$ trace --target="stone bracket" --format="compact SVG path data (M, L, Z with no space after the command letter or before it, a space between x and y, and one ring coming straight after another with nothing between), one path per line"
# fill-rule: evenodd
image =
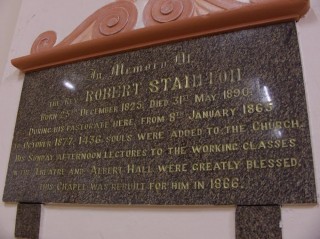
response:
M41 214L41 204L25 203L19 203L17 209L16 221L15 230L15 237L22 238L34 239L38 239L39 237L40 222Z
M261 206L242 206L238 205L236 209L236 239L282 239L281 218L281 209L279 205Z

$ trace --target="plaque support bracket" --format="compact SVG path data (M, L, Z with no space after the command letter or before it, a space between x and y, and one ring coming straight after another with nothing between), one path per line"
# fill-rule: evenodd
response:
M253 206L245 205L237 205L236 212L236 239L245 239L249 238L256 239L270 238L277 239L282 239L281 218L281 207L278 205L257 205ZM41 213L41 204L37 203L18 203L15 232L15 236L20 238L37 239L39 238L40 221Z
M270 238L275 239L282 239L281 218L281 209L279 205L264 205L246 206L238 205L236 209L236 239L249 239L247 238L256 239L266 239Z
M40 222L41 214L41 204L39 203L18 203L16 219L15 232L15 237L22 238L34 239L38 239L39 237Z

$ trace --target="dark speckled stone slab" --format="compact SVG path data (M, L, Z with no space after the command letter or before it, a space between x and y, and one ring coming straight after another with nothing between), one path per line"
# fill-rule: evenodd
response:
M15 232L15 237L22 238L34 239L38 239L39 237L40 222L41 212L41 204L29 204L19 203L17 209L16 221Z
M281 223L281 211L280 206L237 206L236 213L236 239L281 239L282 235L280 221Z
M33 202L166 205L205 205L220 204L249 205L276 205L298 203L316 203L316 196L306 100L295 23L286 23L185 41L84 61L27 74L24 83L16 125L3 200L13 202Z

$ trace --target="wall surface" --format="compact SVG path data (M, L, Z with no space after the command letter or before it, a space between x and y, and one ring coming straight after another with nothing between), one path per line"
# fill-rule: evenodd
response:
M235 207L229 207L121 207L66 205L45 205L42 211L40 235L40 239L74 239L100 239L104 238L131 239L151 238L156 239L172 238L179 239L210 238L235 239ZM30 0L22 2L17 24L11 42L0 40L0 48L10 48L9 54L0 52L1 65L5 67L2 75L0 66L0 196L2 197L19 101L24 75L10 64L10 59L28 54L35 38L41 33L48 30L53 30L58 33L58 43L73 30L76 26L97 9L111 1L101 0L58 0L54 1L44 0ZM318 145L320 141L320 93L320 4L319 0L311 0L311 8L308 13L297 25L302 57L311 130L315 169L318 192L318 202L320 199L320 149ZM283 239L320 239L320 206L283 206L282 212ZM0 202L0 239L14 238L14 231L16 208L16 204L7 204ZM0 29L12 29L14 25L14 15L19 12L19 1L0 0ZM136 3L139 9L143 9L146 0L137 0ZM140 14L137 27L141 27L142 23ZM6 31L8 35L10 38L10 31ZM7 10L11 14L4 14Z
M7 58L8 60L8 54L10 49L11 43L15 28L20 8L21 4L21 0L11 0L13 1L5 0L1 0L0 3L0 27L1 25L0 44L0 76L2 75L6 64L8 63Z

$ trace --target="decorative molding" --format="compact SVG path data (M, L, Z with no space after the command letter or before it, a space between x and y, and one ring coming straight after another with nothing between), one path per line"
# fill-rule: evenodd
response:
M95 12L91 15L75 29L72 33L59 43L56 47L74 44L116 34L122 32L131 31L135 27L137 20L138 12L136 7L132 1L121 0L111 3L101 8ZM34 42L31 49L31 54L37 53L53 48L57 37L55 31L48 31L39 35Z
M53 31L48 31L39 35L34 42L31 49L31 54L43 51L50 49L55 45L57 38L57 36L55 32Z
M143 12L143 21L146 26L151 26L157 24L165 23L184 19L189 18L193 16L194 10L194 0L149 0Z
M172 21L180 20L191 17L205 15L211 13L215 13L221 11L229 10L237 8L253 3L258 1L252 1L249 3L244 3L237 0L149 0L144 10L143 15L143 19L145 26L152 26L152 25L164 23Z
M30 55L13 59L12 64L24 72L32 71L86 59L108 55L131 50L207 35L275 23L298 20L309 10L309 0L251 0L248 4L235 0L149 0L143 12L143 20L146 27L134 30L137 20L138 12L133 2L128 0L119 0L103 7L91 15L60 43L54 47L56 36L55 32L50 31L40 34L33 44Z

